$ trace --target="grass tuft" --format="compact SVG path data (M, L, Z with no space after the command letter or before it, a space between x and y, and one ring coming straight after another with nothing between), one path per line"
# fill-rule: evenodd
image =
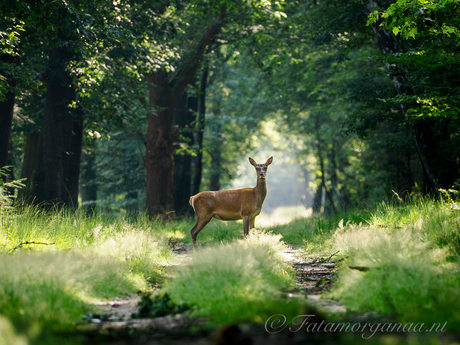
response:
M280 240L281 236L253 230L246 240L239 240L232 243L205 249L195 253L190 263L178 269L177 274L172 280L168 282L164 289L177 304L183 301L196 308L192 315L197 316L209 316L212 322L219 324L242 321L262 322L272 315L282 310L285 315L299 313L299 302L283 297L281 290L291 286L293 279L293 273L291 267L282 260L282 250L286 247Z
M338 298L352 310L359 312L373 311L382 314L387 314L404 323L421 323L430 324L439 323L443 324L447 321L447 329L458 330L460 326L460 313L456 307L460 296L460 279L458 261L452 261L452 247L443 245L439 240L443 234L454 231L456 226L450 219L457 217L455 211L436 201L424 200L399 206L395 206L382 203L372 217L366 226L349 224L337 230L331 239L333 246L349 256L346 262L346 266L355 266L368 267L368 271L363 272L344 268L339 275L339 283L332 296Z

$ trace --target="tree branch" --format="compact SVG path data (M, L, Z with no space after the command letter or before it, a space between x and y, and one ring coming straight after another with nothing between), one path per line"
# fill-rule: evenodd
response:
M207 29L201 38L196 48L195 53L190 55L171 83L171 95L173 99L179 97L186 87L193 79L201 63L206 48L221 28L224 19L226 14L226 7L225 5L220 8L220 14L216 22L212 23Z

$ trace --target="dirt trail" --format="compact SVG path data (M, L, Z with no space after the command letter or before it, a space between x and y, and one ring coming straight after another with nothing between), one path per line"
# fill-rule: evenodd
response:
M295 282L300 289L307 297L310 304L319 308L327 312L338 313L346 312L346 307L337 302L322 297L323 294L329 290L337 278L336 271L336 263L332 259L332 255L327 259L315 257L310 257L305 255L298 249L291 248L285 252L286 260L291 263L296 271L296 277Z

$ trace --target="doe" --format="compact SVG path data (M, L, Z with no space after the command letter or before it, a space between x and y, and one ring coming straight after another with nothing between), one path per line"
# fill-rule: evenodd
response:
M265 180L268 167L273 161L273 157L270 157L265 164L258 164L251 158L249 158L250 163L255 167L257 174L257 185L253 188L247 188L235 190L209 191L205 191L192 196L189 201L197 216L197 221L191 232L191 236L193 240L193 245L196 246L196 239L199 232L214 218L224 221L243 220L244 236L248 235L250 228L254 228L255 222L255 217L259 215L261 211L263 203L267 193L266 181Z

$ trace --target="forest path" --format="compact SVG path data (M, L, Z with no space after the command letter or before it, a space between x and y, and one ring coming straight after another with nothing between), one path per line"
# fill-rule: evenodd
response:
M346 308L338 302L322 297L329 289L336 280L336 263L331 261L333 254L328 258L313 257L304 255L301 250L290 247L289 249L284 252L285 261L291 263L296 272L296 276L295 281L298 289L288 294L295 294L300 297L306 297L310 305L317 308L321 311L336 313L346 312ZM149 318L133 318L132 315L137 313L139 308L137 303L141 300L139 296L131 296L133 297L116 298L112 300L102 302L98 305L102 310L100 315L95 315L89 320L94 324L95 328L104 332L111 331L121 331L127 329L138 329L163 331L183 330L194 323L186 316L180 314L161 317ZM179 245L172 248L178 257L177 265L181 265L190 260L193 254L193 245Z

